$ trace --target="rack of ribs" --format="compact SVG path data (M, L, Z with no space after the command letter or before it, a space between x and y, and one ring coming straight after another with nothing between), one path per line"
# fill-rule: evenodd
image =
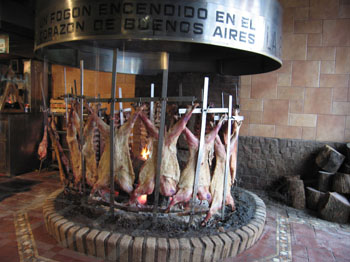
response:
M211 200L211 195L209 191L210 181L211 179L209 163L209 152L212 148L214 144L215 139L223 123L225 116L223 115L220 119L218 123L205 137L205 142L202 161L201 164L201 168L199 178L198 187L198 191L197 195L200 201L201 200L207 200L210 204Z
M114 145L115 149L114 158L114 180L122 190L130 194L133 190L133 185L135 178L130 155L128 139L137 118L143 107L137 109L135 113L130 118L126 123L116 130L114 137ZM98 181L95 183L91 192L92 196L99 189L109 190L110 166L110 127L95 114L94 117L101 135L105 142L104 150L101 156L100 162L97 169L98 175Z
M84 128L84 138L85 138L83 147L82 148L82 152L85 158L86 166L86 181L89 186L93 187L93 186L96 182L98 178L97 170L96 151L94 143L95 130L96 126L96 122L92 111L90 111L90 114ZM93 110L91 109L89 108L89 110Z
M238 140L239 132L242 122L243 121L235 121L233 122L233 126L232 133L230 143L230 166L231 180L234 185L237 169L237 162L238 144ZM224 140L226 145L227 137L228 136L227 131L226 131L224 135ZM238 111L237 108L234 112L234 116L238 116Z
M177 193L173 197L166 211L169 212L171 208L175 205L179 203L185 203L189 202L192 196L193 188L193 184L198 153L199 141L190 130L186 127L184 130L185 138L187 142L189 149L189 157L187 161L186 165L181 174Z
M221 141L220 137L217 134L214 146L216 159L216 163L212 179L210 185L210 192L212 196L212 200L209 211L207 215L202 224L203 227L206 224L213 214L215 214L222 206L224 182L225 171L226 157L226 152L225 147ZM232 196L230 192L231 188L231 178L229 175L226 186L226 192L228 192L226 196L225 204L231 206L233 211L235 209L233 200Z
M177 158L177 150L176 145L180 135L185 128L194 110L199 105L196 104L187 110L186 114L169 129L165 134L162 152L162 162L160 170L160 193L165 196L171 196L176 193L176 189L180 176L180 169ZM138 185L131 196L130 203L134 205L136 200L140 195L147 194L151 194L154 189L157 158L157 152L159 132L155 126L147 117L144 113L140 113L140 117L147 129L152 140L152 147L151 154L144 164L140 171Z
M186 127L184 131L185 136L189 147L189 151L190 155L187 163L184 169L181 174L180 181L178 185L179 189L176 194L173 198L167 209L168 212L175 204L181 203L185 203L189 202L192 196L193 192L193 186L196 167L198 151L199 141L197 137ZM222 125L224 119L224 115L218 123L216 127L211 130L205 137L205 148L203 154L203 158L201 164L201 170L199 178L198 187L198 191L197 195L200 200L204 200L211 201L211 195L209 192L210 179L209 156L209 151L212 147L216 136Z
M74 178L74 183L76 187L79 183L80 183L82 178L81 159L81 154L80 147L77 136L79 135L80 123L80 119L76 110L76 108L77 104L74 102L71 107L68 118L67 134L66 138L68 145L70 153L70 156L73 174Z

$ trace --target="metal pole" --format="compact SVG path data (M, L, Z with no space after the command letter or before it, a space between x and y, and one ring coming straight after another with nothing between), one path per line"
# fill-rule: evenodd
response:
M42 91L43 102L44 110L47 110L47 104L46 102L44 89L48 90L48 64L46 56L44 59L43 75L41 93Z
M224 108L224 94L222 91L221 98L222 102L221 100L222 103L222 106L220 107Z
M84 106L84 97L83 99L84 93L84 61L82 60L80 60L80 77L81 82L80 95L81 93L80 106L81 111L80 114L80 144L82 148L84 144L83 126L84 124L83 114ZM84 156L81 151L81 159L82 175L83 191L84 197L86 192L85 181L85 161Z
M114 100L116 95L116 87L117 67L116 69L117 64L117 60L118 50L114 48L113 53L112 78L111 95L112 101L110 107L110 113L111 117L110 124L110 213L113 219L114 217L114 153L115 155L114 149L115 151L114 144L114 118L115 104Z
M225 170L224 177L223 190L222 211L221 216L222 214L222 219L224 219L226 199L227 192L226 191L226 187L228 180L229 167L230 155L230 148L231 132L232 112L232 95L230 95L229 98L228 126L227 142L226 147L226 157Z
M194 209L194 205L196 198L198 190L198 186L200 170L203 154L205 139L206 120L207 116L208 93L209 79L209 78L205 76L204 83L203 101L202 110L202 117L201 126L200 139L196 169L195 173L193 189L193 193L191 203L191 208L190 223L191 225L193 221Z
M182 81L179 85L179 97L182 97L183 95L183 89L182 88L183 86Z
M119 107L120 121L120 125L123 125L124 123L123 107L123 102L119 102ZM119 98L122 98L122 88L119 88Z
M64 96L65 104L65 109L66 121L66 125L68 125L68 104L67 89L66 73L66 67L64 67L64 86L65 98Z
M161 104L161 116L159 133L158 142L157 164L157 165L155 181L155 188L154 192L155 196L153 212L155 219L155 216L158 210L159 196L160 179L160 175L162 156L163 143L165 131L165 125L166 109L167 103L166 96L167 98L168 78L168 74L169 54L165 52L164 57L166 65L164 70L163 71L162 90L161 99L162 97Z
M154 122L154 103L152 100L150 103L150 119L153 124ZM150 94L153 99L154 95L154 83L152 83L151 86L151 94Z

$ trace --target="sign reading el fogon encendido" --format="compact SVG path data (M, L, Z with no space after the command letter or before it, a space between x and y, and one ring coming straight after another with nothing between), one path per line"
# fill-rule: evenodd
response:
M210 44L256 52L267 55L279 60L281 55L281 31L280 27L281 19L281 12L279 4L275 0L259 1L243 1L233 0L211 1L171 1L155 0L149 1L85 0L81 1L77 0L51 1L38 1L42 6L37 7L35 49L49 45L69 41L89 39L139 39L177 41Z

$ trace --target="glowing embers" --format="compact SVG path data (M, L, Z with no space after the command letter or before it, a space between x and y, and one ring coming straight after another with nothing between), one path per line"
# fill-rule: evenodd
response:
M145 205L147 202L147 194L146 194L139 196L137 199L138 203L142 205Z

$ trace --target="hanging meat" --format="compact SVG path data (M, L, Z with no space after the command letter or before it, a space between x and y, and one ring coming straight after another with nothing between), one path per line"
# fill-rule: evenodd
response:
M201 166L198 185L198 198L201 200L208 200L208 202L211 202L211 195L209 191L210 181L211 179L209 163L209 152L212 148L214 144L215 138L219 131L223 123L225 116L222 116L219 121L217 125L205 136L205 141L202 161L201 162Z
M45 125L44 129L44 133L43 138L39 145L38 150L38 154L39 160L44 160L46 158L47 154L48 141L47 138L47 125Z
M231 179L233 184L235 183L237 167L237 160L238 146L238 142L239 132L242 122L243 121L236 121L236 119L233 123L232 133L230 143L230 169ZM227 142L227 132L225 132L224 137L225 145ZM237 110L239 109L235 109L234 114L234 116L238 116L239 111Z
M132 193L133 189L133 185L135 178L135 176L130 156L129 139L130 134L137 119L140 113L144 107L139 107L130 117L116 132L114 143L115 148L114 161L114 166L115 180L116 182L122 190L130 194Z
M224 182L225 171L226 157L226 152L225 147L221 141L220 137L217 134L215 141L214 149L215 149L216 162L214 171L212 179L210 185L210 191L212 198L212 200L209 211L207 215L202 224L203 227L206 224L213 214L220 210L222 206ZM225 204L232 206L232 212L235 208L234 205L234 201L231 194L231 176L229 175L227 176L226 193L226 197Z
M195 104L195 105L189 108L184 116L172 126L164 136L164 140L162 154L162 160L160 172L160 193L165 196L172 196L176 193L177 185L179 181L180 177L180 169L177 157L177 149L176 145L179 137L185 128L187 123L191 117L194 110L199 104Z
M95 133L94 131L96 127L96 123L94 115L94 112L89 107L90 113L90 114L84 128L84 144L82 148L82 152L84 156L86 165L86 170L85 175L87 184L92 187L96 182L98 178L97 170L96 149L95 151L94 138Z
M130 118L127 122L118 129L115 130L114 141L114 146L115 150L114 157L114 180L119 186L122 190L130 194L133 190L133 184L135 179L135 175L133 170L132 163L130 157L129 145L128 140L133 127L136 120L139 114L143 108L141 107L136 110L136 111ZM110 127L104 122L95 114L94 115L95 119L101 135L105 141L105 145L98 168L98 179L92 189L91 194L94 194L97 190L102 189L109 190L110 164Z
M173 198L167 209L168 212L174 205L180 203L184 203L188 202L191 198L193 193L193 186L196 167L198 151L199 141L197 137L187 128L185 128L184 133L186 137L186 140L189 146L189 151L190 155L187 163L184 169L181 174L180 181L178 185L179 190ZM209 192L210 180L209 155L209 151L213 146L215 138L222 125L224 119L224 115L218 123L216 127L211 130L205 137L205 142L199 177L198 187L198 191L197 195L200 200L204 200L211 201L211 195Z
M188 128L186 127L183 132L184 132L186 140L188 145L189 151L189 157L187 161L186 165L181 174L177 193L173 197L167 209L167 213L175 205L179 203L187 203L191 199L193 190L193 184L195 172L199 142L198 140Z
M56 156L59 167L60 176L61 184L66 187L67 187L71 180L69 174L70 169L69 166L69 161L65 154L61 145L59 141L59 136L56 130L56 128L52 117L50 118L49 119L49 123L47 126L48 133L50 137L52 145L55 151Z
M138 185L131 195L129 203L132 204L138 204L137 198L142 195L148 195L152 194L154 189L155 183L155 176L157 163L158 147L158 130L142 111L139 115L146 128L148 131L150 137L149 140L150 145L149 149L150 151L150 155L141 168L139 175L138 181Z
M176 146L178 138L184 129L192 114L194 109L199 105L196 104L189 109L188 109L185 115L178 121L165 133L162 154L162 161L160 171L160 193L165 196L171 196L175 194L177 185L180 177L180 170L177 158L177 150ZM145 125L152 139L152 152L151 154L144 164L140 172L139 177L138 186L133 193L130 202L134 204L138 196L145 194L150 194L153 192L154 188L157 158L157 152L159 132L153 123L147 118L145 114L141 113L140 118Z
M68 145L70 153L70 157L72 168L74 179L74 183L77 187L80 183L82 178L81 163L81 155L80 146L78 140L79 131L80 127L80 119L78 115L76 107L78 103L74 102L71 107L68 118L67 134L66 138Z

